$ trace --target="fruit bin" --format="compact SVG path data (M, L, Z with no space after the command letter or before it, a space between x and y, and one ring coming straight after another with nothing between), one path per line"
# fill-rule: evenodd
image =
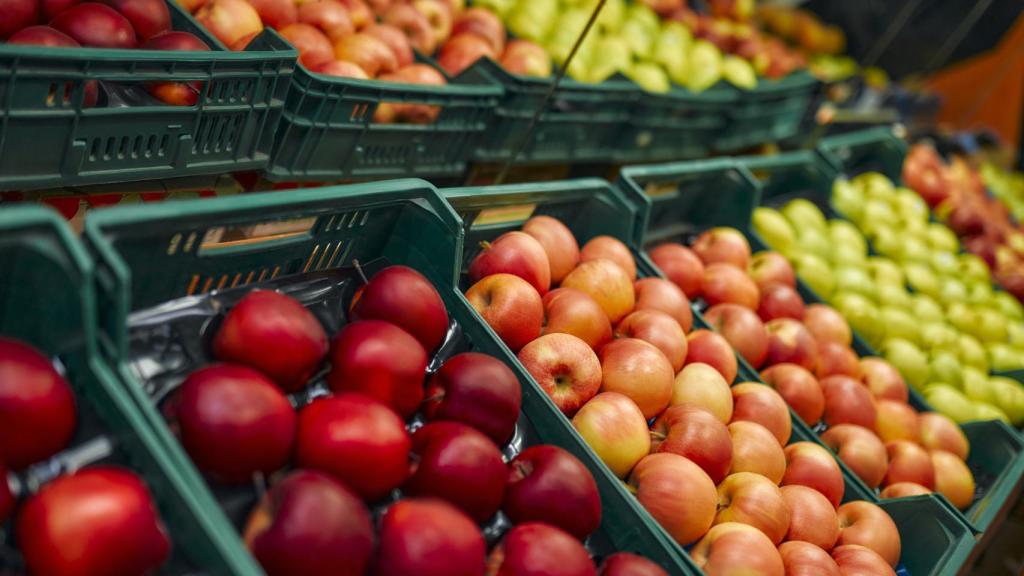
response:
M866 171L873 171L882 173L895 183L900 183L907 147L906 142L896 137L891 127L878 127L870 129L822 138L818 143L817 150L834 169L851 177Z
M602 527L587 541L592 552L599 555L615 550L630 550L652 559L676 575L696 573L651 526L639 520L643 512L562 419L556 418L552 402L528 377L484 323L478 321L468 303L455 286L463 238L457 217L430 184L415 179L254 195L241 198L180 202L97 211L86 220L86 237L99 263L98 287L106 314L101 319L101 350L117 364L124 387L147 414L154 428L162 431L167 449L196 492L209 495L210 489L167 427L132 369L128 329L129 314L187 295L222 298L251 282L274 278L278 284L309 275L329 275L351 262L378 259L408 265L424 273L440 291L448 310L463 334L459 346L494 355L510 366L522 382L523 408L518 429L528 443L545 442L566 448L588 466L597 482L602 500ZM213 505L210 514L237 549L242 542L223 509ZM240 499L251 503L253 496L249 489ZM221 504L232 504L220 489Z
M266 165L298 53L273 31L264 32L245 52L230 52L173 2L168 2L174 29L193 33L212 47L210 52L58 48L0 44L0 190L64 187L172 178L259 169ZM203 81L203 88L196 106L172 106L156 101L136 84L142 81ZM99 80L101 95L97 107L83 105L87 83Z
M767 158L728 159L627 168L621 173L620 186L631 193L635 199L651 205L645 242L649 245L675 238L687 237L714 226L732 226L744 232L755 251L767 249L767 245L753 230L750 223L753 209L765 199L768 204L797 196L821 199L824 190L830 190L834 173L812 152L798 152ZM973 447L967 462L977 482L976 501L964 514L976 529L984 532L1006 506L1024 472L1024 443L1012 428L1000 421L970 422L961 426ZM877 356L873 348L855 333L853 347L858 356ZM823 301L798 277L798 290L807 304ZM909 385L910 405L920 411L934 411Z
M638 278L656 275L657 271L634 241L637 236L636 226L645 219L646 206L629 202L621 192L602 179L583 179L546 183L447 189L442 192L462 218L466 236L463 262L468 263L479 250L479 242L493 240L502 233L518 229L531 216L543 214L557 218L567 225L581 244L594 236L610 234L629 245L638 264ZM941 497L926 496L881 502L881 506L892 516L905 540L904 555L901 559L901 572L914 575L955 574L973 547L973 533L960 514ZM863 500L877 503L876 496L840 463L845 483L844 501ZM820 440L797 418L793 417L791 442L809 442L820 445ZM694 312L694 328L708 328L695 307ZM661 532L654 519L645 513L645 522ZM736 377L736 382L756 379L742 373ZM928 543L929 554L923 554L923 543ZM558 412L557 417L568 424L567 419ZM463 273L463 287L468 286L467 279ZM683 548L677 547L681 555L687 553ZM663 537L672 541L666 532Z
M206 495L196 493L182 475L141 412L121 388L112 370L96 355L93 264L61 217L48 209L33 206L10 208L0 215L0 267L20 281L0 283L0 334L31 344L52 357L70 383L76 395L79 421L71 447L17 475L19 486L32 492L56 476L90 465L127 467L141 475L156 503L172 542L172 554L158 574L240 574L249 564L219 532L208 512L213 503ZM21 560L8 535L8 542L0 542L0 571L24 572Z
M819 83L809 73L801 71L777 80L761 80L754 89L741 91L737 104L730 109L728 124L723 133L715 142L715 149L720 152L736 151L769 142L776 142L793 136L798 133L806 110Z

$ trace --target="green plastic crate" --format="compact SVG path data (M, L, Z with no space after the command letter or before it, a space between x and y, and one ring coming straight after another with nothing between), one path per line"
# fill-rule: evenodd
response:
M312 73L300 63L291 79L291 85L265 176L274 181L317 181L364 180L413 176L422 177L461 176L477 145L489 129L494 110L503 90L487 76L471 70L461 75L444 86L398 83L335 77ZM373 118L377 107L384 102L420 103L440 107L439 117L431 124L374 123ZM440 70L431 60L421 57L422 61Z
M731 152L770 142L775 142L795 136L800 130L803 118L815 92L818 81L807 72L801 71L777 80L761 79L755 89L740 91L739 101L731 110L729 123L724 132L715 142L715 150L722 152Z
M118 384L113 372L95 353L95 305L92 262L61 217L48 209L35 206L0 209L0 266L12 281L0 283L0 334L22 340L57 358L75 392L80 421L70 450L77 450L105 438L112 444L112 452L95 463L127 467L142 475L153 495L172 540L172 556L159 573L227 575L243 573L248 562L217 530L207 511L213 501L192 490L142 414ZM21 570L19 559L13 549L0 544L0 571ZM36 479L56 471L48 469L40 477L29 471Z
M601 527L591 540L611 549L632 551L647 556L677 575L692 574L660 536L639 520L641 509L575 434L543 391L533 383L490 329L480 321L455 285L463 240L457 217L431 185L418 179L262 194L242 197L165 203L97 211L86 220L86 235L99 262L98 284L105 313L100 338L104 354L119 365L127 389L139 404L152 407L126 364L126 314L212 287L243 286L260 277L278 277L339 267L355 260L366 261L378 257L415 268L425 274L440 291L451 317L457 321L475 350L498 357L511 366L523 384L523 415L519 423L527 422L527 439L559 445L579 457L593 472L602 497L603 515ZM304 230L286 237L203 253L203 239L215 237L226 230L246 230L266 223L305 222ZM209 489L176 440L166 433L167 448L197 493L209 494ZM166 423L150 409L153 428L166 430ZM211 514L227 524L218 506L213 506ZM229 536L239 545L239 537L228 527Z
M817 147L818 152L837 170L852 176L867 171L876 171L885 175L897 185L901 182L903 161L907 151L906 143L895 135L892 127L885 126L844 134L826 137L820 140Z
M0 44L0 190L79 186L204 175L263 168L267 164L276 127L298 53L272 30L255 39L246 52L231 52L206 32L174 2L168 2L174 29L191 32L210 44L210 52L193 52L80 48L76 49ZM203 88L196 106L170 106L150 98L138 84L144 81L202 81ZM99 105L85 109L82 104L86 82L99 81L101 95ZM110 105L104 105L104 95L110 95Z

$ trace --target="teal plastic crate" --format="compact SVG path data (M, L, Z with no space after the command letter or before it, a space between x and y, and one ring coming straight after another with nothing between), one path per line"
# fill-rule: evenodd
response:
M755 89L741 91L737 104L732 108L728 125L715 144L715 150L722 152L732 152L766 143L777 142L798 135L806 111L817 89L818 81L806 71L799 71L777 80L760 79Z
M895 135L893 127L886 126L821 138L816 149L835 169L850 176L869 171L881 172L898 185L901 181L903 161L907 152L907 143Z
M100 339L102 353L118 366L124 383L137 403L153 408L127 363L127 314L173 299L216 289L245 286L259 280L334 269L355 261L366 262L378 257L415 268L425 274L439 290L452 318L458 323L473 349L500 358L515 371L523 387L523 413L519 424L525 424L527 441L559 445L579 457L593 473L602 497L603 522L589 542L594 549L628 550L649 557L676 575L693 574L658 533L642 521L639 506L574 433L543 391L530 379L490 329L478 319L456 285L463 238L457 216L429 183L419 180L395 181L204 200L112 208L87 217L86 236L98 261L97 282L103 308ZM165 433L167 449L196 493L210 494L207 485L174 438ZM225 236L235 238L247 232L258 236L211 251L204 244ZM165 422L150 409L151 426L167 431ZM263 238L268 226L283 226L290 231ZM214 505L209 513L227 524L221 509ZM240 544L232 529L230 537Z
M0 209L0 266L11 281L0 283L0 335L26 341L58 361L75 392L80 420L71 447L51 461L19 475L24 487L66 471L65 466L88 464L115 465L132 469L143 477L155 500L172 541L172 556L158 573L162 575L206 574L232 575L245 573L250 560L219 531L208 511L213 504L211 499L193 491L141 412L120 387L112 370L96 356L95 325L94 268L84 249L60 216L40 206ZM0 545L0 571L22 572L21 560L9 542Z
M21 190L164 179L261 169L268 163L274 134L298 53L273 31L266 31L243 52L231 52L206 32L174 2L168 2L174 29L190 32L205 40L212 51L195 52L48 47L0 44L0 190ZM143 81L199 81L204 84L196 106L170 106L151 98L142 87ZM100 102L89 108L82 106L86 84L99 81Z

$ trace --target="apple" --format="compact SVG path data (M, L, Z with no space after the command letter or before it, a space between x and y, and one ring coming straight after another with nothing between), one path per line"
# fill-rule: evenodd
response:
M4 39L27 27L40 22L40 3L36 0L4 0L0 2L0 11L4 14L5 18L0 24L0 40Z
M809 442L797 442L785 447L784 452L786 460L786 470L781 482L782 486L793 485L803 485L818 491L830 502L833 507L837 507L843 498L845 486L841 470L831 453L819 445Z
M711 527L715 519L718 502L715 486L710 477L696 464L685 457L670 453L664 452L645 456L636 466L629 478L629 484L637 498L644 507L677 543L685 547L701 538Z
M633 312L622 320L615 329L615 338L620 339L635 338L646 342L657 348L665 357L669 361L673 375L683 367L687 352L687 344L686 335L676 320L661 311L646 309ZM605 348L612 345L608 344Z
M298 22L298 10L296 4L289 0L246 0L255 8L265 26L271 27L280 31L284 28L294 23Z
M803 300L793 287L782 284L759 285L761 293L760 301L757 311L762 320L767 321L777 318L792 318L798 320L803 318L805 311Z
M686 365L697 363L706 364L717 370L727 383L734 381L738 371L738 364L735 353L726 339L722 336L709 330L699 329L692 332L687 336L688 346Z
M835 291L836 281L829 265L825 260L813 254L807 253L798 253L794 259L796 270L800 277L813 292L820 298L831 298Z
M369 511L356 494L327 475L309 470L302 470L291 473L271 488L251 514L245 533L246 544L268 576L281 576L298 572L309 576L348 575L354 576L365 573L373 552L374 532Z
M931 489L935 489L935 471L928 452L915 443L905 440L894 440L886 443L886 448L889 459L889 463L884 482L887 485L899 482L913 482Z
M373 122L400 122L414 124L430 124L436 121L441 113L440 106L418 103L380 102L374 112ZM422 84L436 86L442 86L448 83L445 76L431 65L414 63L400 68L396 71L379 75L377 79L383 82L388 82L406 84ZM376 33L379 37L382 30L373 26L369 26L363 30L366 35ZM394 32L386 32L388 36Z
M815 373L818 378L824 378L834 375L844 375L856 378L860 378L860 359L852 349L845 345L830 341L826 341L817 343L818 355L818 361Z
M632 282L636 280L636 266L635 261L628 247L621 241L613 237L605 235L594 237L583 246L580 253L581 262L599 259L611 260L620 266L627 274Z
M50 457L67 447L73 437L78 420L74 394L68 382L55 370L52 362L32 346L20 341L0 336L0 412L3 416L0 420L0 463L14 470L18 470ZM7 479L5 474L0 479Z
M816 424L822 417L825 407L824 395L816 378L809 371L802 367L791 363L783 363L772 366L761 372L760 376L765 383L774 388L801 420L810 425Z
M897 368L882 358L872 357L865 357L860 360L860 379L869 389L874 397L879 400L887 399L902 402L908 402L908 391L905 383Z
M645 419L653 418L663 411L672 399L675 371L665 355L655 346L637 338L620 338L608 343L600 351L601 371L602 377L601 392L617 392L625 395L634 401L641 410ZM665 320L678 328L672 320L665 316Z
M541 297L534 287L518 276L507 274L495 274L482 279L469 288L466 293L467 300L501 339L513 352L517 352L540 335L544 314L544 309Z
M561 287L575 288L588 294L600 305L612 323L616 324L634 309L635 301L635 294L632 282L626 272L618 265L611 260L603 259L597 259L581 263L575 268L563 279Z
M412 574L419 576L479 576L486 557L486 544L480 530L470 518L448 503L433 499L403 499L390 506L381 518L373 574L377 576L406 576Z
M361 79L366 80L370 78L365 71L356 64L351 62L333 60L324 63L312 69L311 71L320 74L332 76Z
M435 42L439 45L452 37L453 15L446 2L438 0L413 0L411 4L418 11L427 17L428 22L432 29Z
M129 21L137 36L139 43L143 43L160 34L171 31L171 23L170 14L167 4L162 0L102 0L103 3L113 8Z
M875 429L884 443L894 440L905 440L915 443L920 443L918 413L906 403L894 400L883 399L876 402L877 413Z
M888 463L888 457L885 445L881 441L870 429L850 424L841 424L828 428L820 437L823 443L836 453L843 462L870 488L874 489L880 485L886 474Z
M796 289L796 276L791 264L787 261L785 257L777 252L764 251L754 254L748 267L748 274L762 292L768 286L774 284L780 284Z
M768 335L763 323L756 313L749 309L738 304L722 303L713 306L706 311L704 317L707 323L717 332L723 335L730 345L750 364L756 368L763 363L768 351Z
M545 322L541 333L545 335L555 333L571 334L582 340L596 351L612 339L612 328L607 316L597 302L586 293L572 288L558 288L547 293L543 298Z
M911 482L899 482L886 486L880 493L880 498L884 499L908 497L922 495L931 494L932 490L918 484Z
M868 389L858 381L848 376L840 375L826 377L820 381L825 399L825 409L824 420L830 426L842 424L854 424L874 431L877 420L877 413L876 402Z
M550 277L552 283L559 283L579 263L580 257L579 247L573 234L562 222L549 216L540 215L530 218L524 225L522 231L531 236L539 242L547 255L550 267ZM476 20L475 14L480 13L491 14L486 10L474 7L466 11L459 22ZM494 16L480 17L488 21ZM500 41L504 43L504 35ZM459 33L453 29L453 34Z
M42 25L36 25L23 28L16 32L7 39L6 43L11 44L21 44L60 47L78 47L81 45L69 36L51 27ZM96 104L94 100L90 105Z
M783 254L790 254L797 244L797 233L786 218L777 209L760 206L754 208L751 221L754 231L765 240L767 244L775 250Z
M870 502L861 500L848 502L839 507L837 511L840 525L840 535L836 544L837 548L847 545L860 545L872 550L882 557L885 562L892 566L896 565L900 558L901 544L900 534L895 523L885 510Z
M649 251L649 256L658 268L664 275L684 292L687 297L692 299L700 296L700 290L704 274L704 266L701 260L693 251L686 247L675 243L666 243L658 246Z
M783 398L772 388L756 382L747 382L735 385L731 389L733 400L733 408L732 422L741 421L748 421L760 424L769 430L783 447L788 442L791 432L791 423L789 409Z
M702 233L692 244L692 249L706 266L716 263L726 263L745 271L748 266L751 255L750 246L743 234L736 229L725 227L716 227Z
M905 340L899 339L887 339L880 350L887 361L896 367L907 383L919 389L924 387L928 380L929 373L928 358L922 351L913 344Z
M757 285L746 275L745 271L731 264L721 263L710 263L705 268L701 286L701 294L710 307L722 303L735 303L757 311L760 295Z
M652 453L667 452L685 457L697 465L717 484L728 475L732 461L732 441L728 428L711 413L700 407L689 405L681 405L668 408L655 421L651 429L652 442L651 447Z
M142 574L155 573L169 556L171 543L159 517L156 505L143 480L132 471L110 466L96 466L62 476L45 485L35 494L27 498L18 511L13 531L26 567L33 574L73 575L86 574Z
M362 32L378 38L387 44L394 54L396 58L399 70L389 75L388 81L399 81L394 77L400 70L414 63L414 56L413 51L408 39L402 31L396 27L386 24L379 24L375 23L365 27Z
M785 567L785 575L790 576L842 576L838 566L829 554L819 546L803 541L796 540L783 543L778 549Z
M530 235L522 232L512 231L501 235L491 243L484 242L482 251L474 257L468 268L469 277L472 282L477 282L490 275L502 273L515 275L529 282L541 296L545 295L551 286L550 265L545 251L542 245Z
M450 420L467 424L484 433L500 446L506 443L513 434L520 412L522 395L519 381L510 368L498 359L485 354L468 352L454 355L430 378L422 411L427 421Z
M411 441L399 416L387 406L367 396L355 393L345 393L337 396L317 399L300 411L294 462L296 466L323 471L341 482L367 500L376 501L384 497L406 479Z
M289 460L296 435L296 415L289 401L273 383L261 373L245 366L226 364L216 364L195 370L185 379L172 404L183 446L198 468L224 482L234 484L247 483L255 473L269 474L283 467Z
M650 435L643 413L631 399L624 395L614 392L602 392L595 396L580 409L572 419L572 423L582 438L618 478L625 478L640 459L650 452Z
M975 481L972 473L965 462L956 454L942 450L930 450L929 453L934 471L934 487L935 491L944 495L953 505L962 510L966 510L973 504L975 495Z
M323 31L332 43L345 36L353 34L356 28L352 16L347 8L342 3L335 0L311 0L297 5L297 22L311 25Z
M410 43L415 50L423 54L434 54L438 44L434 36L434 32L426 15L415 9L411 4L397 3L390 6L386 12L381 16L381 21L386 24L394 26L403 31L409 38ZM357 23L356 28L361 28Z
M833 504L815 489L801 485L784 485L780 490L790 516L789 528L785 537L787 541L802 541L814 544L826 551L831 550L839 536L839 525L836 510Z
M750 525L760 530L771 539L774 544L778 545L786 535L790 524L790 516L787 504L778 486L771 480L759 474L748 472L736 472L727 477L718 485L718 510L714 520L715 524L737 522Z
M845 318L851 327L870 344L877 346L884 336L885 326L881 321L879 309L872 300L860 294L851 292L838 292L830 299L833 305Z
M731 473L750 472L764 476L777 485L784 476L786 469L786 458L782 448L775 437L768 429L758 423L746 421L734 421L727 426L732 440L733 450Z
M194 15L199 24L228 47L235 45L240 40L248 36L259 34L264 27L259 15L255 8L245 0L208 0Z
M789 318L777 318L766 323L765 327L768 334L768 350L765 360L765 365L769 366L781 363L792 363L813 371L816 367L818 358L817 346L811 334L799 321Z
M645 310L650 309L664 312L676 320L684 332L689 332L692 326L693 314L690 301L682 290L670 281L660 278L651 277L638 280L634 283L635 295L635 310Z
M450 39L442 45L438 57L438 63L450 76L456 76L481 58L498 59L498 54L494 52L487 40L475 34L463 33ZM418 0L422 2L434 2L434 0Z
M602 362L587 343L570 334L552 333L540 337L523 347L518 356L521 363L562 412L570 417L574 414L596 394L602 385Z
M202 82L163 82L147 83L146 88L151 95L166 104L184 106L191 106L197 103L203 88ZM202 40L189 32L169 31L153 36L140 47L145 50L175 50L206 51L210 50L209 46Z
M667 572L652 561L640 556L626 552L618 552L607 557L601 565L598 571L598 576L668 576Z
M487 560L487 574L493 576L535 576L539 575L562 576L596 576L596 569L587 551L577 539L556 527L538 522L528 522L514 527L508 532L492 552Z
M895 576L895 572L877 552L866 547L857 545L845 545L836 547L832 554L842 576L857 576L861 575L882 576Z
M686 365L676 376L673 386L672 398L669 406L693 406L706 410L722 423L730 423L734 409L732 393L728 383L714 367L703 363L692 363Z
M601 518L601 501L596 482L590 472L582 462L566 450L552 445L534 445L521 452L509 463L502 509L513 523L544 522L561 529L582 540L598 528Z
M929 450L943 450L955 454L962 460L966 460L969 453L969 442L961 429L953 420L946 416L935 412L925 412L920 414L918 419L921 445Z
M496 54L500 54L505 50L506 32L501 19L490 10L479 7L471 7L458 16L452 27L451 36L456 36L462 33L468 33L477 35L487 40Z
M429 353L436 350L444 339L449 327L449 318L441 296L428 279L416 270L406 266L396 265L386 267L372 276L351 305L353 319L372 319L388 321L402 328L415 337Z
M334 55L337 60L349 61L358 65L371 77L392 72L398 69L398 61L389 45L375 36L360 32L349 36L342 37L333 44Z
M736 522L729 522L713 526L693 548L689 554L696 565L707 574L756 574L760 576L784 576L785 570L781 556L770 539L760 530L749 525Z
M553 66L551 58L545 48L538 44L528 40L517 39L510 42L502 54L499 63L505 70L512 74L542 78L549 78L553 72Z
M66 8L50 21L49 26L67 35L85 47L108 48L135 48L137 44L136 33L130 21L123 15L107 5L93 2L86 2Z

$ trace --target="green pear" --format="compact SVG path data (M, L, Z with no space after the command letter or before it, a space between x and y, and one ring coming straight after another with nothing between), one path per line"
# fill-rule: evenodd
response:
M929 223L926 234L929 245L935 250L951 253L957 253L960 249L960 243L955 233L945 225L938 223Z
M936 410L958 423L969 422L975 420L975 410L972 402L957 389L945 384L930 384L924 391L924 396L927 403Z
M796 245L796 233L785 217L778 211L772 208L758 207L753 210L752 221L753 229L765 242L769 247L785 255L793 252Z
M800 249L805 253L814 255L827 261L829 257L832 247L826 233L814 228L805 228L801 230L797 224L793 224L798 231L798 244Z
M882 256L870 256L867 261L868 271L877 283L882 284L891 284L901 286L905 283L905 277L900 266L890 259Z
M824 236L828 234L828 226L824 215L820 209L812 202L803 198L797 198L787 203L782 209L782 214L787 218L799 235L802 235L806 230L813 229Z
M831 300L832 305L844 316L851 327L855 331L871 345L876 346L882 341L885 336L886 326L882 323L879 310L871 300L861 294L853 292L837 292Z
M876 286L870 276L864 268L853 266L840 266L833 270L836 286L836 291L841 292L852 292L860 294L874 301L877 296Z
M903 269L908 285L917 292L919 292L934 298L938 298L940 287L939 278L931 269L928 265L917 262L908 262L903 264Z
M727 55L723 60L722 74L725 80L736 87L745 90L751 90L757 87L758 82L756 72L753 66L746 60L736 56L731 55Z
M811 288L819 298L828 299L834 292L836 285L836 281L832 272L825 260L812 254L800 254L796 259L794 264L797 273L807 286Z
M1007 326L1008 343L1019 351L1024 350L1024 324L1018 322L1010 321Z
M518 37L542 44L557 19L558 11L558 0L518 0L513 8L509 10L507 22L508 29Z
M1002 342L989 342L984 344L988 357L991 370L996 371L1009 371L1024 368L1024 363L1022 363L1021 354L1018 350L1009 344Z
M688 53L687 66L688 73L684 85L693 92L701 92L718 83L722 76L722 66L723 56L720 50L714 45L704 40L699 40L693 43Z
M833 184L831 202L835 210L855 222L860 221L863 214L863 206L865 198L862 190L845 179L836 179Z
M959 352L959 357L964 368L973 367L985 373L989 372L989 366L987 353L985 348L979 341L969 334L961 332L958 336L956 346Z
M582 32L589 18L589 11L578 8L571 8L561 13L544 44L545 48L555 63L562 65L568 57L578 37ZM593 29L583 43L593 46L595 38L601 35ZM584 61L583 54L578 53L573 62Z
M628 21L636 21L642 25L647 31L653 35L659 30L661 21L658 15L649 7L643 4L627 4L625 19Z
M988 402L992 403L994 399L993 388L990 384L990 379L987 374L976 368L971 366L963 366L961 375L962 377L961 387L967 397L974 401Z
M654 44L653 61L663 66L673 81L682 85L685 81L687 60L686 55L693 41L692 33L681 22L667 21L661 28Z
M488 9L501 18L505 19L510 11L516 4L515 0L474 0L474 5Z
M649 62L642 62L634 64L627 74L632 80L642 87L645 91L655 93L666 93L670 91L670 84L668 76L665 71L660 65Z
M885 334L887 338L899 338L917 345L920 340L920 326L917 320L913 316L903 309L883 306L880 310L881 321L885 328Z
M912 308L913 313L921 322L941 322L945 319L942 307L931 297L920 293L911 294Z
M995 404L1005 412L1014 426L1021 426L1024 422L1024 389L1018 381L1009 378L1001 377L991 377L991 383L996 400Z
M876 283L876 300L878 304L884 307L890 307L902 309L908 311L912 309L913 303L910 293L901 285L886 283Z
M623 38L616 36L605 36L598 39L590 59L590 73L589 82L599 83L618 72L625 72L629 70L632 64L629 45Z
M940 349L952 349L956 344L958 336L958 332L953 328L944 322L926 322L921 324L921 346L927 350Z
M606 0L595 24L597 28L607 33L613 33L617 32L626 18L626 4L625 0ZM598 0L584 0L580 3L580 7L584 9L589 17L598 3Z
M929 380L935 382L942 382L958 388L962 387L963 383L962 376L962 366L956 354L952 351L938 349L940 350L932 350L929 354Z
M975 412L975 421L981 421L1000 420L1008 424L1011 424L1010 419L1004 411L989 403L981 402L972 402Z
M996 291L993 297L996 305L1005 317L1019 321L1024 321L1024 306L1013 296L1007 292L1001 291Z
M857 227L849 221L838 219L832 219L828 221L829 237L835 249L844 246L861 254L866 258L868 253L867 243L865 237Z
M622 25L617 35L623 39L629 47L635 60L645 61L652 57L656 31L652 31L647 25L636 19L627 19Z

